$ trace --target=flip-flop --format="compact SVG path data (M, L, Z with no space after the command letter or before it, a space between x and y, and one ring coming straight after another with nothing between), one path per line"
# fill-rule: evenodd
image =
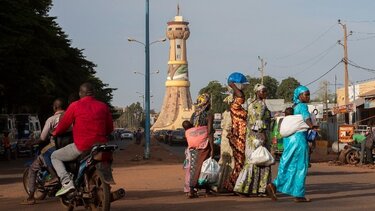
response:
M19 204L24 205L34 205L36 203L35 199L29 200L31 199L25 199Z
M295 198L294 201L298 203L303 202L311 202L311 199L303 197L297 197L299 198Z

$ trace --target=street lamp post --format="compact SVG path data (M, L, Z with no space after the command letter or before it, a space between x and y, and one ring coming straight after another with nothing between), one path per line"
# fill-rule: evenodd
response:
M139 97L142 98L142 109L145 110L145 95L142 93L137 91L136 93L139 94ZM154 97L152 96L154 95L150 95L150 98Z
M146 115L145 122L145 144L144 159L149 159L150 157L150 49L150 45L158 42L162 42L166 41L166 39L158 40L155 41L150 43L149 40L149 0L146 0L145 3L145 43L139 41L131 38L127 38L129 42L136 42L142 44L145 48L145 111Z
M137 71L135 71L132 73L141 75L145 76L146 75L142 73ZM158 70L154 72L149 73L152 74L159 74L159 70Z

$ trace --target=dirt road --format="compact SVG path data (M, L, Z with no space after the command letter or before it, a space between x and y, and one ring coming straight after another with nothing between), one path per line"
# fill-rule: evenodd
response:
M195 199L187 199L182 191L182 186L184 177L182 167L182 157L172 153L157 143L151 143L151 160L141 160L143 153L143 147L132 143L119 142L122 149L115 154L114 175L116 183L113 189L122 187L126 189L127 194L125 198L112 203L112 210L140 210L144 211L167 210L245 210L253 209L274 210L375 210L374 200L375 192L375 169L344 166L332 166L326 163L314 163L307 178L307 195L314 201L310 203L296 203L288 196L280 196L278 201L274 202L267 198L242 198L230 195L223 195L206 198L202 197ZM25 195L21 181L24 159L10 162L0 161L0 210L63 210L57 198L51 198L32 206L18 205ZM272 173L276 174L277 170L275 165Z

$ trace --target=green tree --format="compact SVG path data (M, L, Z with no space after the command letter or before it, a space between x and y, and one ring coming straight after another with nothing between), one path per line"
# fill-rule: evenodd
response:
M264 86L268 87L267 88L268 94L268 98L271 99L275 99L277 95L276 94L279 83L275 78L269 76L265 76L264 79ZM246 76L249 82L249 84L244 90L245 95L246 99L251 98L253 98L255 93L254 91L254 87L257 83L261 83L261 79L259 78L253 78L249 76Z
M133 103L125 108L120 117L116 120L116 124L120 127L127 128L132 128L134 129L140 127L144 127L144 121L145 121L143 108L142 108L140 103L138 102L134 103Z
M287 79L282 80L277 90L277 96L280 98L285 100L285 102L292 102L294 89L300 85L300 84L296 79L292 77L288 77Z
M277 99L277 91L279 84L279 82L274 78L269 76L265 76L264 79L264 84L267 88L268 94L268 98L271 99Z
M91 81L97 89L98 98L109 104L112 98L112 92L114 89L110 87L95 76L95 64L85 59L82 50L72 47L70 41L67 36L55 21L55 17L50 17L48 13L51 7L51 0L31 0L25 1L3 0L0 3L0 65L0 85L1 89L0 96L0 107L2 112L14 113L21 112L38 112L42 120L50 114L51 110L51 104L54 98L61 97L67 99L74 93L78 92L79 85L84 82Z
M220 113L224 112L227 106L223 101L226 96L225 92L227 91L227 88L217 81L210 81L208 85L200 90L198 94L207 93L211 95L211 104L212 102L211 108L211 112L214 113Z
M321 102L325 103L327 99L328 101L329 102L335 102L335 94L333 93L332 92L329 85L330 85L329 81L325 80L324 80L319 83L319 85L318 89L314 92L310 94L313 95L312 101L317 102Z

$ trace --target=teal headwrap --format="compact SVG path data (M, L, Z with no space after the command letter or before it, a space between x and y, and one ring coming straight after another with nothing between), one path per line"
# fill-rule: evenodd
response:
M306 87L301 85L299 86L294 90L293 103L296 104L300 103L299 97L300 95L301 94L307 91L308 91L310 90Z

